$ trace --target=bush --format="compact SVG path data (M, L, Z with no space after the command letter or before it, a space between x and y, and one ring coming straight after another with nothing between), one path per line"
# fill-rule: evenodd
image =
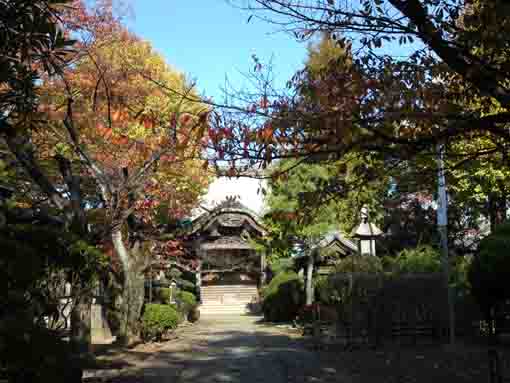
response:
M180 320L180 316L178 311L173 306L164 304L147 304L142 318L142 336L144 340L161 340L165 332L176 328Z
M275 276L283 272L291 272L294 268L294 259L290 258L279 258L270 263L270 267L271 271Z
M418 247L401 251L395 258L387 258L385 261L388 271L401 274L406 273L428 273L439 272L441 269L440 253L435 249L430 246L418 246Z
M167 287L158 287L154 289L153 290L153 301L157 303L164 304L169 304L171 299L172 289Z
M82 369L69 343L60 339L57 329L64 325L59 310L59 300L64 289L63 282L73 277L76 283L71 289L90 288L102 269L103 256L94 247L77 239L61 228L38 225L4 225L0 231L0 279L5 285L0 306L0 382L5 378L10 382L43 382L66 383L81 382Z
M335 272L341 273L358 272L382 272L383 268L380 258L373 256L364 255L362 256L357 255L353 256L348 256L344 258L337 262L335 266Z
M321 303L328 305L333 303L333 294L332 287L329 283L327 277L323 276L320 276L314 279L314 287L316 300Z
M297 315L303 300L303 283L297 274L293 272L282 272L272 279L270 283L262 291L263 302L262 307L265 319L270 321L277 322L294 320Z
M193 308L197 306L197 300L194 294L186 291L179 291L176 298L178 310L182 313L184 317L187 317L190 312Z
M496 228L494 232L482 240L480 244L480 252L478 256L474 258L469 266L468 273L468 278L471 289L471 293L487 316L491 309L504 302L510 298L510 285L507 278L510 274L510 222L506 222Z
M78 358L73 357L70 345L59 338L57 334L45 328L28 324L18 316L11 321L2 321L0 328L0 337L2 341L0 345L0 382L5 376L11 382L36 383L41 382L64 383L77 383L82 381L82 370Z

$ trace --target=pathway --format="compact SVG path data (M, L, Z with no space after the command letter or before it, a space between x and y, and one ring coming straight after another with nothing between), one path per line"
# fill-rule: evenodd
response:
M172 382L179 383L220 383L235 382L252 383L321 382L332 381L349 383L348 379L341 378L334 368L326 366L320 361L317 353L307 350L300 339L277 327L261 324L258 317L242 316L217 316L202 319L198 324L180 330L178 339L164 344L144 358L142 352L134 350L126 356L129 366L119 371L120 376L108 381L127 383L135 382L154 383Z

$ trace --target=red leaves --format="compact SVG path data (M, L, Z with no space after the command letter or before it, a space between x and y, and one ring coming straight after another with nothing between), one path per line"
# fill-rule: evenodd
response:
M174 155L163 155L160 160L163 162L169 162L171 163L176 161L176 156Z
M189 114L182 114L184 115L180 116L180 124L185 126L192 122L192 116Z
M260 101L260 107L263 109L267 109L269 105L268 99L267 96L263 96Z
M153 119L148 117L144 117L142 121L142 123L147 130L151 130L153 128L155 124Z
M177 127L177 119L175 113L173 113L170 120L170 126L172 130L175 130Z
M218 134L216 130L214 128L210 127L208 129L208 135L211 140L214 144L216 144L218 140Z
M224 137L228 139L232 139L234 137L233 133L233 129L231 128L223 128L222 131Z
M296 213L292 212L288 212L278 211L279 212L274 212L270 215L272 215L272 219L279 221L293 221L297 219L298 219L298 215Z

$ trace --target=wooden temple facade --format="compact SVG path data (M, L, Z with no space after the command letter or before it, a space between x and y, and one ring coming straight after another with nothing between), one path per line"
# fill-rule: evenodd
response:
M263 237L266 233L256 214L248 209L233 198L229 198L212 210L201 215L192 222L191 232L188 237L188 247L198 261L196 276L202 313L242 313L256 310L258 300L258 288L265 282L266 268L266 254L255 249L254 240Z

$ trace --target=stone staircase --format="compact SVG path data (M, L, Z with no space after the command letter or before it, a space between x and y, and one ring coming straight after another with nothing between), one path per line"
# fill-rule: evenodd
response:
M249 304L258 301L258 290L256 286L252 285L218 285L216 286L202 286L201 289L202 304L200 308L201 315L216 314L240 314L249 313Z

